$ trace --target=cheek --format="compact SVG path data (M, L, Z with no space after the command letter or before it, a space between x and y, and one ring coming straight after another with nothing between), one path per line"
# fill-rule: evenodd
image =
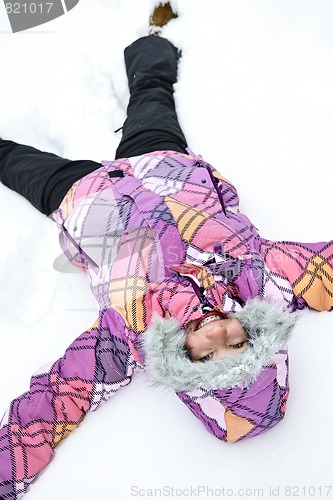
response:
M184 346L185 346L185 348L189 349L193 347L192 338L193 336L194 335L189 332L187 332Z
M201 338L194 334L194 333L191 332L187 334L185 342L185 347L190 350L194 350L196 353L201 352L201 351L204 347L204 343Z
M186 331L189 332L193 330L196 322L196 320L193 320L189 322L186 327Z

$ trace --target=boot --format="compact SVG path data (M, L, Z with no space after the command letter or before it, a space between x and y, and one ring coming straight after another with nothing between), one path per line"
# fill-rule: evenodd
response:
M150 18L149 27L149 35L154 35L159 36L162 30L160 29L164 26L171 20L177 17L177 14L173 12L172 8L169 2L162 2L156 6Z

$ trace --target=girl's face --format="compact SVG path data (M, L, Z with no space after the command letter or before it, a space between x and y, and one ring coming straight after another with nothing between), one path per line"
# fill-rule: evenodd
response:
M188 349L190 358L194 362L205 362L222 358L227 354L244 352L247 348L247 341L244 329L240 323L236 318L230 318L217 311L211 311L198 319L193 321L188 324L186 330L187 332L185 346Z

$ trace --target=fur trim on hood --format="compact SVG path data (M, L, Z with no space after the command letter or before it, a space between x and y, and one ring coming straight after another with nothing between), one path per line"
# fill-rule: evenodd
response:
M231 387L246 387L257 378L263 367L272 363L272 358L287 341L298 317L298 314L290 312L278 304L274 304L257 299L253 299L248 301L243 309L235 313L229 313L228 316L237 318L244 328L249 342L247 350L240 354L232 354L222 359L203 363L190 361L184 346L186 335L185 330L180 328L178 321L174 319L165 319L155 315L151 325L144 335L143 346L147 371L154 382L171 387L177 391L190 391L200 387L211 389L219 389Z

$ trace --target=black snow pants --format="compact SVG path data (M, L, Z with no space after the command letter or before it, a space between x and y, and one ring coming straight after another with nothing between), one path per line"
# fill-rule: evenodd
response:
M178 121L175 109L173 84L177 82L177 65L180 52L166 39L151 35L139 39L125 49L124 53L130 96L125 123L122 128L122 137L116 152L116 158L130 157L158 150L172 150L184 153L187 143ZM7 186L23 196L42 213L49 215L56 210L74 182L100 167L100 163L87 160L78 160L74 161L28 146L19 144L9 140L0 139L0 181Z

